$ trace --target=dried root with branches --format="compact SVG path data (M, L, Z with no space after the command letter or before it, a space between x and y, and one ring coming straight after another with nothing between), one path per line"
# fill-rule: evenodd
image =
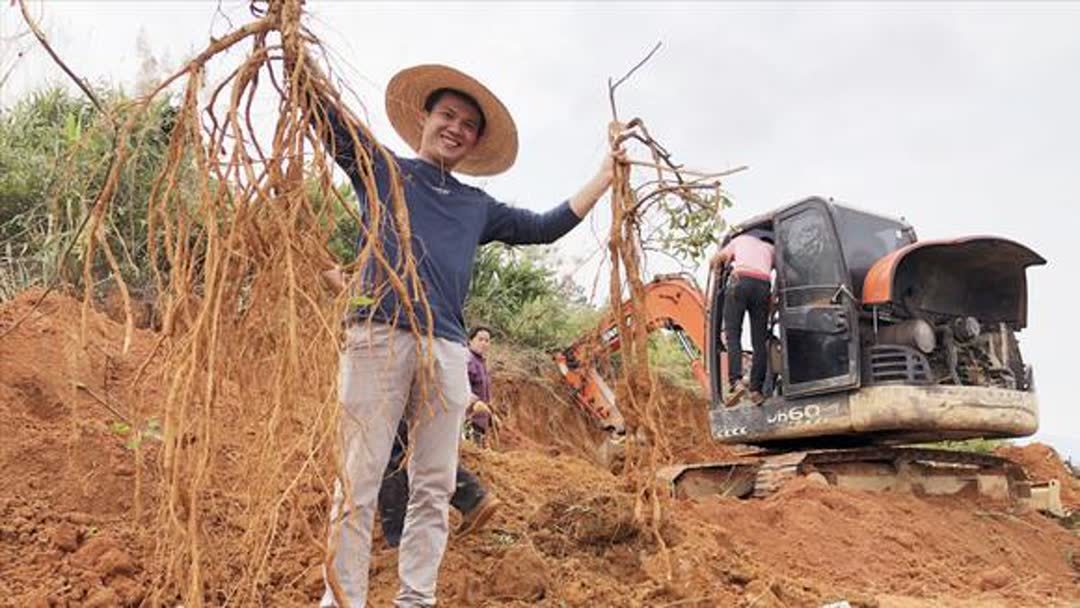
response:
M116 120L118 135L110 172L93 203L84 232L86 273L98 255L107 259L119 283L132 334L131 301L105 233L112 200L134 154L126 136L156 97L182 86L167 158L148 199L148 242L164 332L143 380L158 386L164 425L161 449L161 494L155 514L137 505L138 518L159 528L152 572L153 603L264 605L287 599L291 572L281 568L285 547L310 546L305 562L333 557L335 548L326 546L325 511L340 464L330 457L339 451L336 373L340 321L349 304L349 293L334 297L321 285L320 274L337 263L327 247L337 218L348 217L374 235L395 235L399 252L388 255L381 238L367 238L347 269L366 269L365 300L392 297L410 328L433 326L412 252L408 216L392 156L378 145L367 127L346 109L322 67L320 41L302 24L302 0L258 0L251 3L252 20L211 43ZM367 203L363 218L333 185L333 146L329 118L333 113L347 129ZM253 106L276 104L276 121L270 134L256 130ZM381 159L390 172L391 192L379 194L373 169ZM226 51L247 48L238 65L227 64ZM304 590L296 589L296 600L306 601ZM265 595L273 580L275 597ZM211 72L225 77L211 82Z
M657 389L655 372L649 366L648 339L649 322L645 306L644 255L657 230L644 234L651 216L658 216L664 228L663 239L684 244L688 252L703 252L723 224L719 214L727 200L721 189L721 178L741 169L716 173L691 172L673 161L671 153L652 136L639 117L620 124L615 101L615 90L660 48L658 43L647 57L616 82L609 81L609 96L613 118L609 141L613 150L632 145L645 151L648 160L633 160L617 166L612 187L612 221L608 242L610 269L609 296L620 339L620 363L614 390L627 434L625 470L636 491L635 518L650 527L658 544L665 547L659 529L661 518L661 502L655 475L660 464L672 456L659 427L662 423L663 397ZM646 169L651 176L643 180L633 180L634 166ZM706 240L686 229L692 225L712 239ZM630 310L624 310L624 302L630 302Z

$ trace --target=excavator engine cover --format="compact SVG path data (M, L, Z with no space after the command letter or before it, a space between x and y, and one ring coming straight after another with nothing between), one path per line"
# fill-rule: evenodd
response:
M898 250L884 257L872 266L866 277L863 292L863 304L870 306L890 305L912 317L944 318L970 316L985 322L1004 322L1018 330L1027 326L1027 287L1025 269L1030 266L1046 264L1046 260L1027 247L1008 239L980 236L947 241L921 241Z

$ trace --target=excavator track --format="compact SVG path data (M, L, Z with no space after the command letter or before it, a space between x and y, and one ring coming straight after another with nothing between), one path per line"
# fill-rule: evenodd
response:
M1015 468L1017 474L1023 475L1022 470L1010 461L1004 458L982 453L926 448L900 447L874 447L845 450L827 450L804 452L807 464L819 464L874 460L903 461L921 461L955 465L969 465L983 467L992 467Z
M755 454L743 459L714 463L668 467L661 476L676 496L704 496L719 488L719 493L757 499L765 498L780 490L786 483L799 476L816 476L829 485L874 491L908 491L930 495L948 495L970 490L990 497L1025 500L1030 497L1030 482L1022 469L1007 459L979 453L913 447L869 447L853 449L823 450ZM731 480L736 472L747 481L743 484L733 484Z
M766 457L758 469L755 478L752 497L758 499L764 498L775 493L786 483L799 475L799 466L807 456L807 452L796 452Z

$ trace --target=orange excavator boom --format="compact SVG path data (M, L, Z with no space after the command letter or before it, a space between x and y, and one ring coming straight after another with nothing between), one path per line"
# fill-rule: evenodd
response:
M687 356L692 372L705 391L709 392L709 381L703 360L705 349L706 308L704 295L690 276L677 275L659 275L646 285L644 305L650 333L660 328L672 330ZM617 431L622 431L623 421L616 404L614 393L595 366L601 355L618 351L620 347L617 325L613 316L609 313L598 325L597 329L565 349L554 354L555 361L566 382L572 389L579 405L591 416L607 428ZM630 300L622 304L628 317L632 314Z

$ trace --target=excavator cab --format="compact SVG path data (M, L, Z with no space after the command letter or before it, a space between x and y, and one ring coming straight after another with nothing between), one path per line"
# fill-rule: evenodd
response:
M870 214L815 197L743 223L727 239L754 229L769 229L775 236L775 266L767 399L758 407L746 400L727 408L726 360L721 314L727 276L709 284L706 361L712 398L710 411L713 435L721 442L766 445L852 445L1029 435L1037 428L1037 408L1027 369L1021 361L1015 334L1026 325L1026 267L1046 262L1027 247L996 237L976 237L946 242L920 242L905 221Z
M775 235L775 278L769 339L771 354L766 391L791 398L839 391L857 387L860 383L858 317L862 281L873 262L891 252L915 241L913 229L901 221L884 218L833 205L819 198L812 198L768 216L751 221L730 234L723 244L748 231L764 229ZM724 353L722 310L728 276L723 273L712 294L708 334L714 337L712 353ZM713 396L727 397L726 364L714 357L711 377ZM841 237L842 227L849 243L850 256L846 256Z

